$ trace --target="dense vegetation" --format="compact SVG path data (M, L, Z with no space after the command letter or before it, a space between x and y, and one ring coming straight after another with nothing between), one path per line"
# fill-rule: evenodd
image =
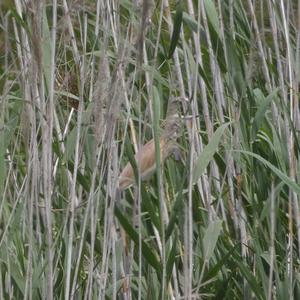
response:
M268 299L300 299L300 275L299 146L300 114L299 109L300 3L292 0L205 0L193 1L111 0L85 1L49 0L7 1L0 2L0 95L0 299ZM147 181L141 181L133 156L140 147L153 137L157 147L169 100L181 99L180 135L177 140L181 155L179 161L170 156L162 165L159 151L155 151L156 173ZM136 184L120 194L118 190L118 175L129 160L136 171Z

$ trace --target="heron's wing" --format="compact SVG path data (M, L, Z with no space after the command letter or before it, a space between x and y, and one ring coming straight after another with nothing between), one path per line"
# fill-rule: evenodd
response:
M142 176L142 178L148 175L152 175L150 174L155 168L155 149L154 140L152 139L144 145L142 147L135 155L134 157L137 164L138 165L139 165ZM130 162L128 162L122 171L119 177L119 186L120 190L123 190L127 188L132 185L135 181L133 169Z

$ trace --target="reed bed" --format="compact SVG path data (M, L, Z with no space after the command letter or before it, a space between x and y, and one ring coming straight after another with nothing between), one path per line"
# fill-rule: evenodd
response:
M95 1L39 0L7 0L0 3L0 240L0 299L285 299L300 299L300 285L299 138L300 127L299 96L300 2L291 0L263 1L239 0L159 1L99 0ZM177 144L179 159L171 155L165 160L158 149L166 118L168 103L173 99L180 99ZM134 156L152 137L154 139L156 168L152 177L144 181ZM119 174L129 161L134 168L135 179L133 186L121 192L118 187Z

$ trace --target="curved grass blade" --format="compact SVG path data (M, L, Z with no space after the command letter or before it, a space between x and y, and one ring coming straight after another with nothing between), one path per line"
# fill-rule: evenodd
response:
M253 90L256 97L259 102L259 105L257 110L253 121L252 136L253 141L256 137L257 132L260 128L264 118L267 110L270 106L271 102L277 94L277 93L279 89L277 88L270 94L266 97L265 98L260 89Z
M217 243L218 238L220 234L222 227L223 220L217 220L209 224L208 228L206 229L205 234L203 239L204 257L206 261L209 261L212 256Z
M257 159L272 170L283 182L295 192L299 195L300 195L300 186L288 176L285 174L280 170L273 165L268 161L259 155L248 151L240 150L234 150L234 151L251 156Z
M203 173L206 168L216 152L218 148L219 143L223 135L225 130L228 126L231 123L226 123L219 127L213 135L210 141L206 146L198 158L196 162L195 167L193 173L193 183L197 182L197 181Z
M228 260L233 253L240 245L241 244L235 244L237 245L233 246L232 247L222 259L221 259L209 270L207 272L204 277L204 279L203 281L205 282L215 277L221 269L222 267Z
M183 204L184 206L183 191L183 183L182 186L179 191L179 193L175 202L173 206L170 218L166 231L166 237L165 235L166 243L174 230L175 223L177 220L178 216L182 210Z
M118 219L120 223L128 235L137 246L139 242L139 240L138 233L137 233L117 206L115 206L115 215ZM160 279L161 273L161 265L158 259L156 258L158 257L144 241L142 241L142 250L143 256L148 263L156 270L158 278L159 277Z
M179 37L180 39L180 34L183 16L183 5L181 0L179 0L176 5L176 13L175 17L173 31L170 46L169 50L168 59L172 58L174 52L178 43Z
M218 15L214 2L211 0L205 0L204 3L206 12L208 19L213 27L215 31L218 35L220 38L220 29L219 31L220 25Z
M183 12L182 16L183 20L190 29L191 31L196 32L197 32L198 28L198 25L194 17L193 17L185 12Z
M241 262L239 257L236 257L235 260L236 265L239 270L244 277L251 288L251 291L256 295L256 299L264 299L262 290L260 285L258 284L257 279L249 269L247 265L246 267L243 262Z
M173 268L175 261L176 255L176 251L177 237L175 234L175 238L174 238L172 247L169 253L168 259L167 260L166 271L167 283L168 283L171 277Z

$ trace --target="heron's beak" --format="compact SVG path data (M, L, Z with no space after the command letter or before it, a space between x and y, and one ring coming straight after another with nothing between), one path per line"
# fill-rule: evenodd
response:
M194 115L196 116L190 115L186 115L188 116L182 116L181 119L186 120L190 120L194 118L194 117L197 118L200 116L198 115Z

